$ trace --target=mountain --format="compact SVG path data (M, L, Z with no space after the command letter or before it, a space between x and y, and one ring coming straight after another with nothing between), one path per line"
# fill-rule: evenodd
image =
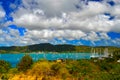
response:
M75 45L63 44L53 45L49 43L43 43L39 44L25 46L18 46L4 47L0 47L0 53L18 53L23 52L24 54L24 52L28 53L33 52L85 52L90 53L92 48L91 46L85 46L81 45L77 46ZM110 52L119 51L120 49L120 48L116 47L106 46L98 46L94 47L95 50L99 52L99 50L103 50L101 51L103 52L105 48L108 48Z

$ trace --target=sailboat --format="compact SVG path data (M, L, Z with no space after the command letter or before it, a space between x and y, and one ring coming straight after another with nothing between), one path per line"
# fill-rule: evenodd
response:
M108 48L105 48L104 52L104 56L102 57L109 57Z
M98 50L96 53L96 50L92 48L91 50L91 54L90 58L99 58L101 56L98 54Z
M46 58L46 53L43 53L43 56L45 60Z
M92 48L91 50L91 54L90 58L95 58L96 57L95 54L96 56L95 49Z
M100 48L99 57L100 60L104 60L102 53L102 50Z

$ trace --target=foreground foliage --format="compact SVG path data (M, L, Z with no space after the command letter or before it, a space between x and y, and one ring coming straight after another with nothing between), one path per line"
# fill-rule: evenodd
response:
M33 63L33 62L32 58L28 55L27 55L23 56L23 57L20 61L17 66L19 71L25 71L30 68Z
M10 63L3 60L0 60L0 73L7 73L8 71L11 67Z
M0 73L0 79L7 80L119 80L120 78L120 63L117 63L115 59L114 61L113 58L107 58L103 60L96 59L86 60L65 60L60 62L54 61L40 60L36 62L32 63L31 57L26 55L21 60L19 64L22 62L22 64L26 65L26 66L22 67L21 66L21 71L20 68L20 67L8 69L6 68L7 69L7 73L3 72ZM28 63L30 63L26 60L31 60L30 64L31 66L31 64L33 65L31 67L27 68L26 67L27 66L28 67ZM7 65L5 64L0 66L3 67ZM0 69L4 69L5 68L0 68ZM24 69L25 68L25 71Z

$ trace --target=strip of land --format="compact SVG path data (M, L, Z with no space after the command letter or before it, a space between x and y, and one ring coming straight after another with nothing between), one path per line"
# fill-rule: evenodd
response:
M39 44L24 46L16 46L4 47L0 47L0 53L24 53L39 52L60 52L58 53L63 52L80 52L87 53L91 53L91 49L93 48L97 53L101 53L99 52L103 53L105 48L108 48L108 50L111 54L112 53L120 52L120 47L108 46L94 46L96 47L91 46L77 45L79 46L74 45L64 44L54 45L47 43L41 43L43 44Z

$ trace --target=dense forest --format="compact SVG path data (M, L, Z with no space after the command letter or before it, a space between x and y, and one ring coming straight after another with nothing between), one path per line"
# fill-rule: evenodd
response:
M18 46L4 47L0 47L0 53L23 53L38 52L81 52L90 53L93 48L97 53L101 53L99 52L103 53L104 49L107 48L108 48L109 52L113 53L116 52L120 52L120 48L118 47L104 46L95 46L97 47L88 46L78 45L80 46L65 44L54 45L47 43L41 43L43 44L39 44L24 46Z

